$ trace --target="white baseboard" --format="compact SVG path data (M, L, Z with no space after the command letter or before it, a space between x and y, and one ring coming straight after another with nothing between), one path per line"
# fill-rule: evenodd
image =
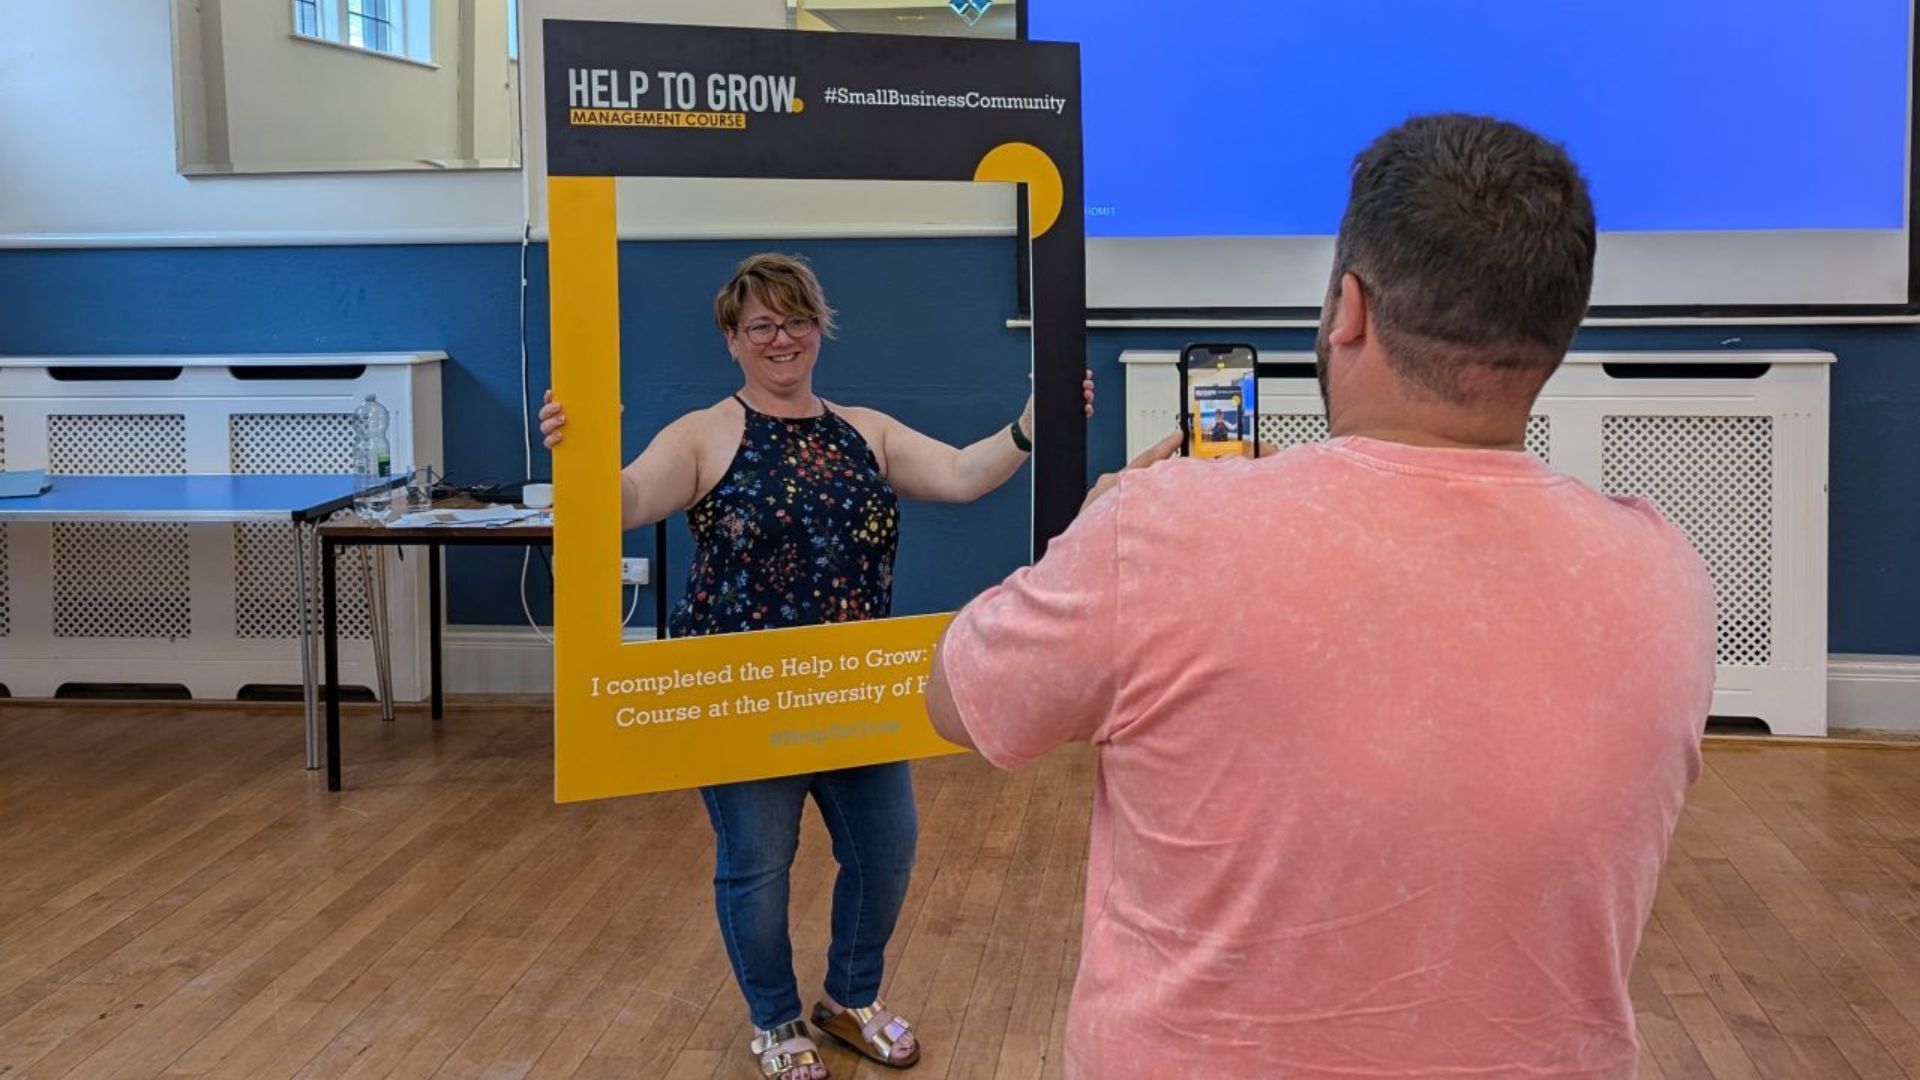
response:
M529 626L459 626L446 629L443 646L445 686L450 693L497 694L534 694L553 692L552 648ZM1834 654L1829 661L1829 726L1834 728L1913 731L1920 730L1920 656ZM636 628L628 631L630 639L652 638L652 628Z
M1852 654L1833 654L1829 660L1828 692L1830 728L1897 731L1920 731L1920 656Z
M553 689L553 647L530 627L462 625L445 627L442 639L442 678L445 691L450 694L550 694Z
M443 685L448 694L551 694L553 690L553 649L543 635L551 636L551 628L534 629L525 625L511 626L458 625L445 628L442 639ZM650 640L656 635L652 627L630 627L626 632L627 640Z

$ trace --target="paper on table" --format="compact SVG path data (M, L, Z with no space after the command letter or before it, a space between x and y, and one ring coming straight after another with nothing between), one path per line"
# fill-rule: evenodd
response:
M30 497L42 494L49 490L51 486L45 469L30 469L26 470L0 470L0 497Z
M387 528L425 528L451 526L501 526L519 524L536 524L543 511L510 506L471 508L439 508L403 515L385 522Z

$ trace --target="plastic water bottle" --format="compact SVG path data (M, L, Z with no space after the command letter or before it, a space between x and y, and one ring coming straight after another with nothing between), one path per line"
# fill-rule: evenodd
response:
M390 444L386 438L390 412L370 393L354 411L358 440L354 457L356 492L354 507L357 514L366 520L383 521L389 516L394 495L389 485L392 469Z

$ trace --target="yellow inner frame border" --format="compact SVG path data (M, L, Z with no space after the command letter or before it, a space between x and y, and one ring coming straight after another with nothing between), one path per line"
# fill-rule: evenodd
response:
M555 800L568 802L812 772L959 752L932 732L921 695L934 647L951 613L626 644L620 607L620 330L616 177L549 177L548 182L552 383L569 416L567 438L554 452ZM974 181L1025 183L1032 237L1048 232L1062 209L1060 174L1044 151L1024 143L995 146L977 165ZM742 697L778 702L780 693L822 695L878 685L886 699L744 713L735 708ZM680 721L622 724L619 717L718 702L727 715ZM726 672L728 682L677 690L629 692L632 681ZM748 665L774 675L747 681Z

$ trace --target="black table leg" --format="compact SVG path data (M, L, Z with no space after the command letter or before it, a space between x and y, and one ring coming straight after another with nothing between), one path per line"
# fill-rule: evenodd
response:
M430 542L427 546L428 558L430 636L430 665L431 719L441 720L443 706L441 664L441 644L442 628L440 544Z
M322 537L321 542L323 629L323 670L326 717L327 785L329 791L340 791L342 786L340 727L339 660L338 654L335 549L333 540Z

